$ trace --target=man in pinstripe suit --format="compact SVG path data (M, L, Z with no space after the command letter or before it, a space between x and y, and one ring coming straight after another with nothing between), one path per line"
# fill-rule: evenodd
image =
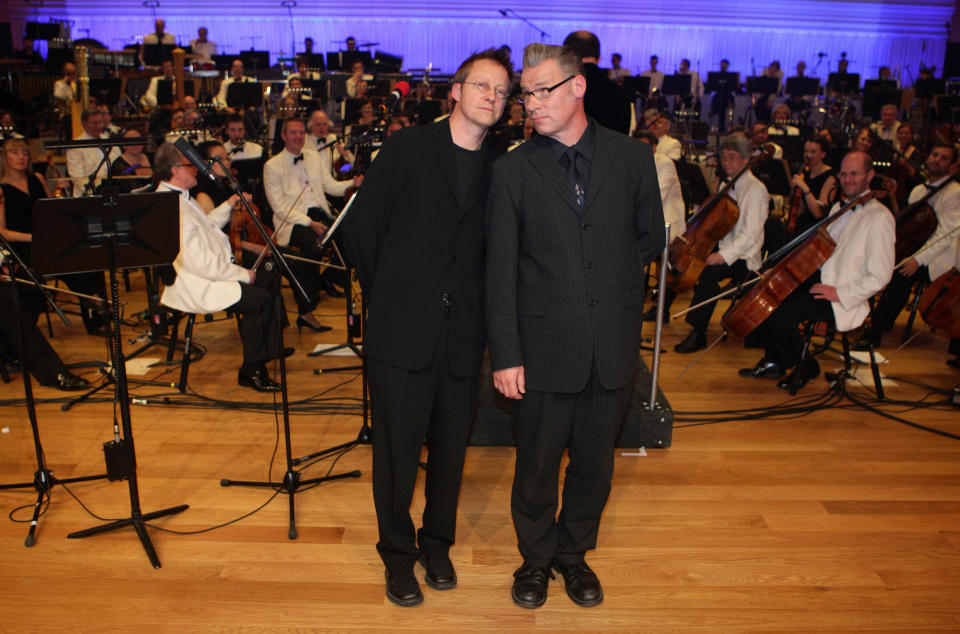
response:
M487 323L494 384L500 393L513 400L512 418L517 454L511 506L523 564L515 574L512 596L517 605L533 609L545 603L551 567L563 574L568 595L580 606L595 606L604 599L598 578L584 561L585 552L595 547L600 517L610 490L615 440L623 419L638 358L644 291L644 268L664 247L664 221L653 155L649 146L598 125L585 115L583 101L586 85L581 59L569 48L532 43L525 50L520 94L538 135L495 162L490 189L487 262ZM562 453L569 444L571 457L564 484L562 510L557 518L557 484Z

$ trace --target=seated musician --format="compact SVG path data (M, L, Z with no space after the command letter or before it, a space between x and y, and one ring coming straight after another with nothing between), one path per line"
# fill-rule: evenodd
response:
M109 163L101 164L103 153L97 147L70 149L66 150L66 160L68 174L73 182L73 195L78 196L94 193L90 187L90 177L95 174L93 181L94 190L106 176L108 167L120 154L119 148L114 147L109 150ZM91 140L101 138L104 128L103 117L98 107L90 107L83 111L81 118L81 122L84 132L73 140Z
M190 41L190 45L194 58L197 62L206 63L212 62L212 57L217 54L218 48L216 43L208 39L208 29L202 25L198 30L198 37Z
M322 74L309 68L309 57L299 57L296 62L297 66L297 72L290 74L287 78L288 81L294 78L312 80L318 80L322 78Z
M238 385L265 392L279 391L281 386L269 377L265 363L282 355L279 330L286 316L277 312L276 295L280 293L278 277L265 269L254 271L234 264L228 236L220 229L229 219L230 205L222 205L217 213L206 214L188 191L197 184L197 169L170 143L163 143L155 155L156 170L161 182L157 191L174 191L180 195L180 231L181 249L173 264L176 280L163 290L161 304L180 311L204 314L227 310L240 314L239 327L243 350L243 361L238 372Z
M24 138L22 134L18 133L15 128L15 121L11 112L6 109L0 109L0 141L10 138Z
M650 68L644 71L639 75L643 76L650 77L650 83L647 97L650 98L661 93L665 74L657 69L658 63L658 55L651 55L650 60Z
M104 123L104 128L101 137L106 139L119 137L122 131L122 128L112 123L112 112L109 106L105 104L99 104L98 109L102 116Z
M630 70L621 66L622 60L622 55L619 53L613 53L611 56L611 60L612 68L608 70L608 78L622 85L624 77L632 76Z
M217 97L213 100L217 108L231 112L235 112L234 108L228 106L227 99L229 90L229 86L235 83L246 83L255 82L256 80L244 74L245 71L243 62L240 58L232 60L229 77L221 82L220 88Z
M318 149L337 139L337 135L330 130L330 118L323 110L317 109L312 112L308 121L308 133L305 144L305 148ZM345 148L342 143L338 143L323 151L330 153L330 162L332 170L337 159L341 159L345 162L352 164L355 160L354 154Z
M719 294L721 281L729 279L738 282L743 280L759 269L761 262L761 250L764 238L763 227L768 215L769 205L769 196L765 186L750 170L746 170L727 194L739 207L739 216L733 228L718 244L717 249L704 260L706 265L697 282L690 305L696 305ZM739 134L731 134L720 143L720 163L724 173L730 176L737 174L747 166L751 158L751 148L746 138ZM706 348L706 332L716 304L715 302L687 313L685 319L693 328L685 339L674 347L675 352L690 353ZM665 298L668 306L672 303L676 293L668 289Z
M671 121L669 115L654 109L649 109L644 112L644 124L646 129L654 133L658 140L657 148L656 152L672 160L680 160L681 156L681 145L679 141L669 135L671 125Z
M675 110L682 105L685 109L699 112L702 99L705 91L703 83L698 72L690 70L690 59L683 58L677 71L678 75L691 75L690 94L679 98L675 103Z
M686 228L685 207L675 163L670 159L655 152L659 141L653 132L647 130L633 132L634 137L649 144L654 151L654 156L665 222L670 224L670 240L682 235Z
M938 143L934 145L926 161L928 176L927 182L916 186L909 195L908 203L914 203L925 197L928 192L946 183L944 187L927 201L937 217L937 228L921 248L898 269L874 309L870 326L854 345L854 349L866 349L869 345L880 346L882 334L892 328L897 316L905 305L915 282L921 279L932 281L953 268L960 246L960 229L951 236L945 238L960 225L960 185L954 180L958 167L958 150L954 145Z
M77 74L75 65L71 62L67 62L63 65L62 72L62 77L54 82L53 95L60 108L69 112L71 103L76 100L78 92L77 83Z
M878 137L888 143L895 144L897 137L897 130L901 124L898 118L899 111L896 105L892 104L885 104L880 111L880 120L875 122L870 125L870 129L877 134Z
M48 184L42 175L31 171L32 162L28 144L23 139L8 139L3 143L0 160L0 230L24 262L29 264L33 229L33 205L38 199L51 197ZM76 273L59 276L72 291L86 295L104 297L105 291L102 273ZM80 298L81 318L88 334L103 335L107 333L104 304L92 300Z
M868 128L861 128L854 139L851 149L866 153L874 160L880 160L883 148L878 146L874 141L874 137Z
M29 37L24 37L22 40L22 46L20 50L14 52L13 58L24 60L30 64L37 65L42 65L44 60L41 54L34 49L34 39Z
M774 107L772 114L772 118L771 123L768 129L768 134L773 135L777 135L798 136L800 132L798 128L788 123L791 118L791 111L789 105L782 103Z
M171 129L165 136L165 141L170 142L175 142L178 138L183 137L187 138L192 144L198 144L206 141L213 140L212 134L203 127L202 116L198 110L194 110L187 112L177 108L171 116Z
M112 175L119 178L136 176L145 177L151 177L153 172L149 158L144 152L145 145L131 145L121 147L122 151L119 157L112 162ZM144 139L142 134L137 128L128 128L122 132L121 139ZM120 190L128 192L140 186L142 182L132 182L128 185L122 185Z
M300 114L299 100L295 97L291 95L281 99L280 104L275 114L271 116L267 124L268 134L268 138L270 142L270 154L275 155L283 150L284 142L281 133L282 126L287 119L298 118Z
M801 387L820 374L819 364L811 357L800 367L800 359L803 347L803 336L797 325L806 320L832 320L838 331L847 332L859 326L869 313L868 300L886 285L892 274L894 263L895 221L889 210L874 198L865 204L859 205L826 229L837 247L814 275L790 294L770 316L745 339L747 347L764 347L764 355L753 368L744 368L739 371L740 376L756 378L781 378L789 369L794 371L778 383L778 387L789 390L796 378ZM868 191L874 172L869 154L853 151L842 160L839 182L844 196L849 201ZM840 210L847 201L842 199L833 206L831 214Z
M176 94L176 86L174 74L174 67L172 61L168 60L164 60L161 65L161 70L160 74L151 78L149 85L141 100L141 105L148 110L154 110L158 105L158 85L161 80L170 82L172 96ZM171 107L171 103L166 107Z
M285 148L264 165L263 183L267 199L272 209L276 241L279 245L296 247L308 258L320 261L323 256L323 249L319 243L333 217L325 195L342 196L351 185L359 187L363 179L362 175L346 181L337 181L333 178L328 154L304 148L306 129L302 119L288 119L283 122L281 133ZM340 277L327 270L321 277L320 286L328 295L339 296L342 291L334 287L334 280ZM328 329L306 318L303 323L314 330Z
M139 60L142 66L147 66L144 56L146 46L161 44L166 45L176 45L176 39L173 34L165 32L165 23L163 19L158 18L155 22L155 32L144 35L139 53Z
M750 137L750 141L752 146L752 155L756 156L762 151L765 146L772 146L773 150L772 159L782 159L783 155L782 147L775 143L769 140L769 132L770 128L766 123L760 122L754 122Z
M894 178L905 178L908 191L916 185L922 183L922 175L915 166L919 155L919 149L914 140L913 125L908 122L903 122L898 126L897 133L896 147L903 156L898 154L894 158L894 163L896 167Z
M246 126L243 117L238 114L232 114L227 116L226 123L226 131L228 139L223 145L231 160L239 160L257 158L261 157L263 153L263 149L259 144L246 140Z
M373 76L365 74L364 63L360 60L355 60L351 66L351 76L346 81L346 90L348 97L355 98L361 98L364 96L361 92L361 85L364 92L367 87L367 83L373 79Z

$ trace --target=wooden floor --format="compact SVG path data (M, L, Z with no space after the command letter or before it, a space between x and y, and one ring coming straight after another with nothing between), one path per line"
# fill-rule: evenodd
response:
M0 520L0 631L47 631L410 630L679 631L960 631L960 442L877 415L845 401L789 418L748 420L716 411L780 405L790 398L771 383L738 378L735 369L752 364L760 355L733 340L721 344L682 379L676 377L691 358L670 352L663 357L661 386L678 416L671 447L637 456L617 455L614 484L596 550L587 557L605 585L605 603L593 609L578 608L566 597L560 580L551 583L548 603L537 611L516 608L509 597L513 571L519 563L509 511L513 449L470 447L462 487L458 541L451 553L460 578L458 589L439 593L424 586L425 604L413 609L396 608L384 598L383 569L375 551L376 527L370 484L370 446L358 446L333 465L334 474L359 469L363 476L328 482L296 495L297 540L287 539L288 499L263 488L220 487L220 479L277 479L284 472L283 443L275 455L278 425L272 411L237 411L215 401L271 402L273 398L235 386L240 350L232 321L198 324L195 336L209 353L191 369L190 388L200 395L132 405L143 512L188 503L188 511L155 521L148 532L163 564L155 571L131 527L77 541L66 534L101 523L93 517L122 518L131 512L127 483L102 480L68 486L85 508L62 487L55 487L31 549L24 546L27 524ZM349 364L345 357L308 358L304 353L319 343L344 340L343 300L323 300L317 314L338 329L320 335L287 329L287 344L298 348L288 364L290 395L300 411L291 416L293 455L300 456L352 440L360 430L358 373L313 374L313 369ZM63 413L57 401L36 408L48 466L61 478L104 473L102 444L112 438L112 404L85 403ZM947 341L927 332L885 366L888 399L940 403L960 381L960 372L944 365ZM36 464L25 407L20 403L0 407L0 482L30 481ZM80 335L79 320L71 329L54 322L54 343L68 363L105 357L104 341ZM960 435L958 409L886 404L881 408L911 421ZM0 510L19 521L28 518L36 493L25 489L0 491ZM146 305L139 273L124 311L131 316ZM828 399L822 376L797 395L807 403ZM13 383L0 385L0 400L22 399L22 385L17 374ZM231 526L183 536L159 530L200 531L252 512L272 499L265 507ZM686 333L686 325L674 322L664 331L668 349ZM332 466L328 460L304 470L305 479L325 475ZM45 401L63 394L41 386L36 395ZM163 389L135 387L140 399ZM422 489L418 489L413 513L422 510ZM868 399L866 387L854 385L851 390ZM139 333L127 327L124 341ZM826 358L825 370L840 365Z

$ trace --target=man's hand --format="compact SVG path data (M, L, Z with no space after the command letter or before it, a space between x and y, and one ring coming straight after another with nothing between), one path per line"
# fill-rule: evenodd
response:
M810 289L810 293L817 299L825 299L832 302L839 302L838 292L834 286L819 283L813 285Z
M310 226L313 231L319 236L323 236L327 230L327 226L322 223L315 221L311 221Z
M715 252L710 254L705 261L705 265L710 266L714 265L725 264L725 261L722 256L719 252Z
M920 268L920 264L915 257L905 262L901 269L902 274L906 276L911 276L915 274L918 270Z
M506 397L511 399L520 400L525 392L524 366L516 366L493 372L493 380L495 388Z

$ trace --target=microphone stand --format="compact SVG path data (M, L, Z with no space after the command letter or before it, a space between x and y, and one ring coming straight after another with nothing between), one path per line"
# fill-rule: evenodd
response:
M360 477L362 473L358 470L309 479L301 479L301 472L293 468L296 464L293 459L289 414L289 405L284 354L283 329L278 320L279 349L278 358L280 377L282 411L286 465L286 471L281 481L249 481L221 479L220 483L222 487L235 486L243 486L280 489L288 495L289 513L288 538L292 540L298 537L295 514L295 495L300 487L348 477ZM289 264L280 249L275 247L270 235L260 219L244 196L240 184L218 157L214 158L227 176L229 189L240 198L241 203L283 272L289 279L295 291L306 297L306 293L290 268ZM277 316L282 315L284 310L280 293L275 296ZM324 453L333 453L354 444L353 443L327 449ZM209 166L201 160L203 167L200 171L206 176L212 173ZM192 161L196 159L185 153L186 157Z
M37 465L32 482L5 484L0 485L0 490L33 487L37 493L37 497L25 542L25 547L32 547L35 543L35 537L44 497L48 495L54 486L107 478L107 474L66 478L61 479L54 476L52 471L47 468L43 447L41 442L29 366L29 353L24 332L23 314L21 313L20 296L16 276L17 270L23 271L30 281L25 283L35 286L65 325L70 326L69 319L54 301L31 269L27 267L6 238L0 232L0 244L10 255L12 260L9 264L11 301L16 322L19 341L19 353L26 408L31 428Z
M538 31L541 37L541 41L545 42L550 37L549 34L526 18L525 18L512 9L508 8L499 10L502 16L508 17L508 13L513 15L514 18L526 24L535 30Z

